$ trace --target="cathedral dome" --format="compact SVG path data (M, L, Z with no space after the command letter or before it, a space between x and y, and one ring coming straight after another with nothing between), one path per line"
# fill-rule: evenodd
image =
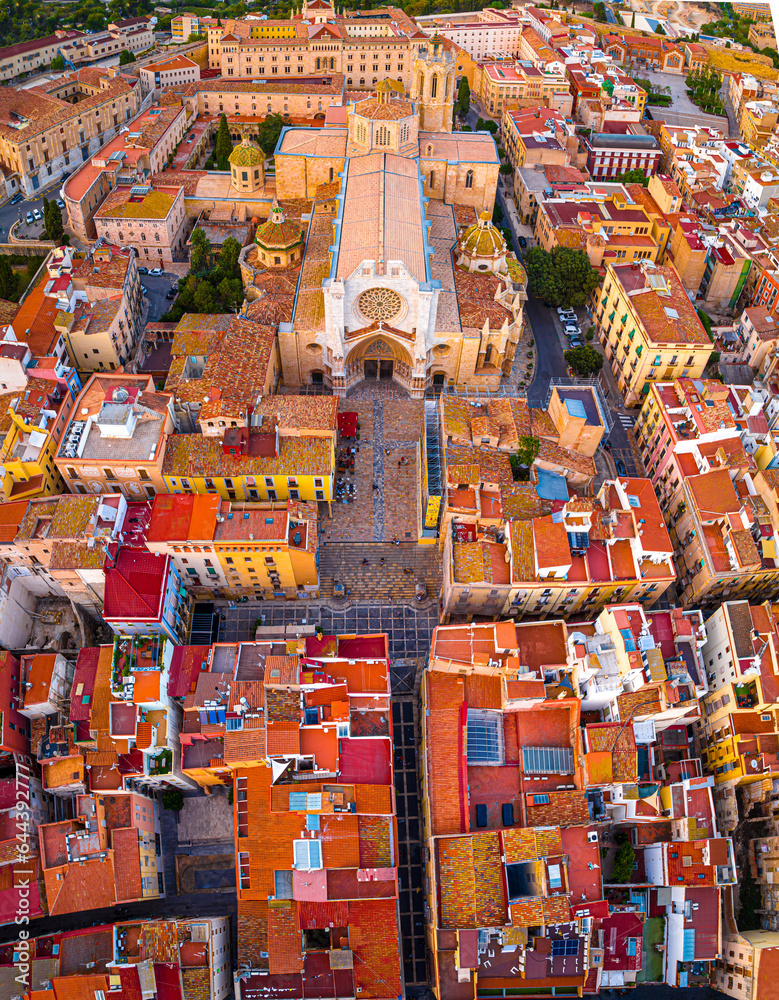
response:
M248 137L244 137L240 144L236 145L229 156L229 161L232 167L253 167L264 164L265 156L259 146L249 140Z
M482 212L477 223L467 228L459 240L459 250L471 257L491 257L506 253L506 243L501 233L492 222L489 212Z
M257 231L254 241L257 247L258 258L269 267L286 267L298 263L303 256L303 225L293 220L287 220L279 204L274 204L271 210L271 216Z
M376 121L398 121L410 117L413 113L413 107L412 103L404 99L397 98L390 100L381 97L365 99L356 104L355 109L356 114L366 119Z
M271 216L258 230L255 237L255 242L259 245L269 248L285 248L301 242L303 230L300 224L292 220L286 220L283 211L278 205L274 205L271 211Z
M490 213L485 211L480 214L477 223L467 228L459 238L456 251L456 261L458 266L472 272L491 272L495 274L505 273L506 267L507 245L501 233L493 223Z

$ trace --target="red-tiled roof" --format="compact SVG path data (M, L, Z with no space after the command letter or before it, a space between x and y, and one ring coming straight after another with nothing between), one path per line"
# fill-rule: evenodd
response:
M105 592L103 616L106 620L112 619L121 621L135 618L156 620L160 615L167 577L169 556L156 556L146 549L134 549L122 546L119 550L114 567L105 567Z
M459 676L433 671L426 674L429 713L426 718L427 734L427 765L429 777L433 835L461 832L465 826L463 808L466 786L463 782L462 741L463 736L462 709L464 702L464 680Z
M210 650L210 646L176 646L172 656L167 690L170 697L182 698L194 690L199 675L207 661Z
M114 853L114 873L117 901L140 899L142 895L139 840L139 833L137 829L131 827L112 830L112 846Z

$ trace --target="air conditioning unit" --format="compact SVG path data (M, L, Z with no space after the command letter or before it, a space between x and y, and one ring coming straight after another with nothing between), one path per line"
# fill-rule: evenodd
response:
M599 839L597 831L589 831L587 835L587 842L593 844L597 844Z

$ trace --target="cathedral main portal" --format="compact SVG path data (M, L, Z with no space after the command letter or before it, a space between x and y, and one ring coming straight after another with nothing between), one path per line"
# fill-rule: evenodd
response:
M393 370L394 364L393 360L383 359L366 359L364 362L364 376L366 380L391 380L393 377Z

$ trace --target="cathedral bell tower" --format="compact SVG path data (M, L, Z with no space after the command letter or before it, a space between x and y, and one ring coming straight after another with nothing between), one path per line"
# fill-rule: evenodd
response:
M412 91L411 97L417 104L420 116L419 129L423 131L442 132L451 132L452 128L456 67L453 53L444 48L444 39L436 34L419 51L413 66Z

